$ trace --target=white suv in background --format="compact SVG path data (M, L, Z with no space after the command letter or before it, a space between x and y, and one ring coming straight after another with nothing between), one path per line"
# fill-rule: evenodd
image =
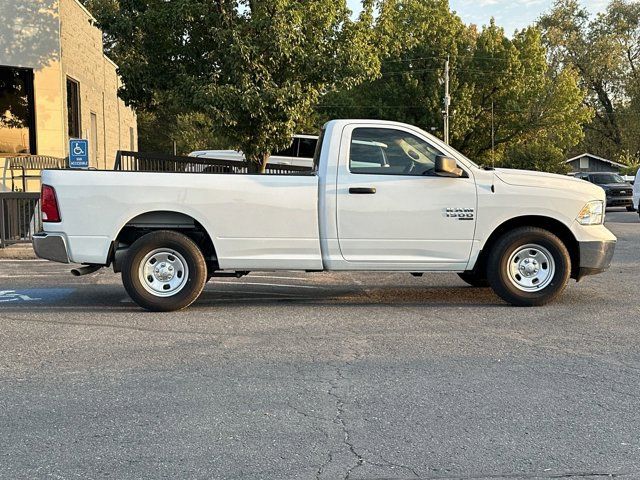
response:
M308 135L294 135L292 143L290 147L284 150L272 153L269 159L268 163L274 165L289 165L312 168L313 164L313 158L317 144L318 136ZM236 161L241 162L245 160L244 154L240 151L230 150L203 150L191 152L189 156L194 157Z

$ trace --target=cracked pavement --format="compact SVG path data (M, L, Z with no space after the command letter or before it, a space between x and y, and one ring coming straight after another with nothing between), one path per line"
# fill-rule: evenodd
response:
M81 278L71 277L66 266L37 261L0 261L0 479L174 478L277 479L592 479L611 478L640 479L640 302L638 294L640 263L640 223L636 214L609 212L608 223L620 240L611 271L570 285L559 302L544 308L520 309L505 305L487 289L469 289L455 275L343 274L256 273L242 279L224 279L208 284L202 298L189 311L161 314L142 312L127 299L118 276L106 270Z

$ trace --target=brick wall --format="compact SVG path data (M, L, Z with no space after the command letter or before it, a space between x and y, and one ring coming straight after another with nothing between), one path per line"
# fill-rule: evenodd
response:
M81 129L82 137L90 139L90 165L99 169L112 168L117 149L129 149L130 129L133 129L135 140L137 144L137 127L135 115L117 96L119 81L115 64L103 55L102 32L96 27L94 18L75 0L61 0L60 5L61 42L63 81L65 85L67 76L78 82L80 93ZM91 113L96 115L97 136L98 142L94 145L91 127ZM66 86L63 92L66 106ZM65 145L69 138L65 137Z
M66 78L71 77L79 83L80 99L81 136L90 140L90 165L97 168L112 168L117 149L131 150L131 131L133 131L133 148L137 147L137 126L135 114L116 96L120 81L117 72L117 67L103 53L102 35L90 13L76 0L0 0L0 18L8 20L0 23L0 65L33 69L34 75L34 93L37 154L64 157L68 156L68 140ZM92 138L91 113L95 113L97 142ZM4 160L0 157L0 181L3 175Z

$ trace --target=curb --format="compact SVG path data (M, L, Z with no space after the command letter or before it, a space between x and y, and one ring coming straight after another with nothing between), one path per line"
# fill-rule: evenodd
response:
M17 245L12 245L5 248L0 248L0 259L15 260L30 260L39 258L36 256L31 244L15 244Z

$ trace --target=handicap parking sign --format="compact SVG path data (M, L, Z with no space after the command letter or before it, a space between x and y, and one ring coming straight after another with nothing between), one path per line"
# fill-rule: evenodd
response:
M70 139L69 158L69 167L72 168L86 169L89 167L88 146L88 140L84 139Z

